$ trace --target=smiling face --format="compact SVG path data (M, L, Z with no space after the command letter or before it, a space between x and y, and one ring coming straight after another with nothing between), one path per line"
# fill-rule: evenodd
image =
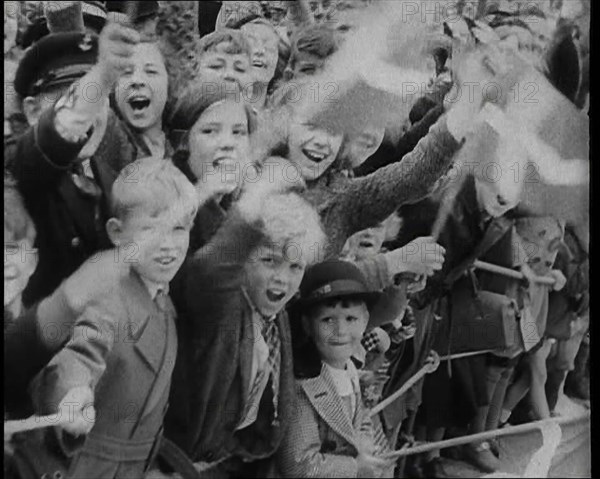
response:
M251 70L253 78L256 82L268 84L272 79L274 75L278 60L278 51L279 37L272 27L258 23L247 23L240 29L245 33L252 50Z
M289 130L288 143L288 160L295 164L298 168L304 180L309 181L319 178L334 162L339 152L343 137L342 133L331 132L310 123L300 112L296 112L292 118Z
M242 178L245 168L250 162L250 145L248 119L246 110L242 104L231 99L217 102L206 109L193 126L190 135L190 168L199 181L206 179L207 175L219 174L223 181L236 186L241 184Z
M167 99L168 78L163 58L156 43L142 42L135 47L135 53L132 59L132 64L119 79L116 85L116 96L118 107L128 124L138 130L146 130L161 123L162 115Z
M384 137L385 129L381 127L369 126L358 135L354 135L348 139L344 147L343 156L347 158L352 168L356 168L359 166L377 151L382 142Z
M182 209L175 206L158 211L151 212L149 208L139 207L129 212L123 220L113 218L109 220L107 227L113 242L123 248L124 253L132 258L131 267L143 278L156 284L166 285L170 282L183 263L189 244L189 236L192 224L188 215L182 213Z
M245 286L253 305L265 316L272 316L281 311L298 290L307 264L301 259L296 259L286 254L283 248L273 244L268 245L264 244L256 248L251 255L245 266L246 279Z
M200 58L199 63L199 73L201 81L205 84L224 85L227 91L241 91L251 83L251 64L250 57L245 53L229 53L230 43L224 43L219 44L209 51L203 53Z
M361 340L369 319L369 313L366 305L363 301L347 299L337 299L312 308L309 316L304 316L303 321L306 332L313 340L322 360L333 367L342 368L350 358Z

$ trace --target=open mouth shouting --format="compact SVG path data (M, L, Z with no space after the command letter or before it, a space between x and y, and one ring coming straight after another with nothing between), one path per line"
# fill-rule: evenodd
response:
M266 295L268 300L274 303L277 303L284 299L286 295L286 291L284 290L274 288L270 288L266 290Z
M127 102L135 114L136 113L142 113L149 107L151 103L151 99L149 96L142 94L134 94L128 98Z

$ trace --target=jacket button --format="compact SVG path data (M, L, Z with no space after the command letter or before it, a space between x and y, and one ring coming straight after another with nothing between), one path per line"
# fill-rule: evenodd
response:
M78 247L81 243L81 241L79 237L74 237L71 241L72 248L73 247Z

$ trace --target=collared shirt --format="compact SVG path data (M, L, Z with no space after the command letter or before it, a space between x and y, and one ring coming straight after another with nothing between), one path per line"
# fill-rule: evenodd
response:
M148 291L153 301L154 301L159 291L164 291L167 295L169 290L168 284L161 284L153 282L145 278L140 275L140 279Z
M351 407L351 418L353 418L356 412L357 402L358 397L360 397L360 386L358 372L354 364L351 360L347 360L345 369L341 369L335 368L324 362L322 363L331 376L337 392L342 399L349 400Z
M257 393L253 399L253 403L249 407L247 415L241 421L236 430L242 429L250 425L256 421L260 401L267 385L272 369L268 363L269 353L269 348L262 333L263 327L265 321L275 321L276 314L269 318L264 318L254 305L245 289L242 290L252 310L252 326L254 333L254 346L253 348L249 390L251 391L259 375L261 375ZM246 403L250 398L245 398Z

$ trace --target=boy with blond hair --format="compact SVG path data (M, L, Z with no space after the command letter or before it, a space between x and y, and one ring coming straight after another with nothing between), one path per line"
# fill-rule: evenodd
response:
M186 319L179 324L180 354L185 360L183 378L179 378L173 385L188 388L172 391L171 405L177 397L177 407L173 406L166 424L166 434L180 445L199 466L226 477L260 477L267 472L270 457L275 453L293 414L294 394L289 322L285 307L298 290L306 266L316 261L320 245L325 239L316 211L296 193L278 191L271 187L262 190L255 184L248 187L212 240L195 254L186 265L186 281L182 292Z
M174 309L168 295L169 283L184 261L189 243L189 234L197 208L196 190L180 171L169 162L152 162L136 161L117 178L112 189L112 216L107 223L107 232L121 258L114 258L128 264L116 287L85 307L76 321L68 342L52 359L32 383L32 395L38 414L69 411L69 420L48 432L56 433L67 477L105 478L142 477L152 461L160 440L163 418L166 411L172 372L177 351Z

